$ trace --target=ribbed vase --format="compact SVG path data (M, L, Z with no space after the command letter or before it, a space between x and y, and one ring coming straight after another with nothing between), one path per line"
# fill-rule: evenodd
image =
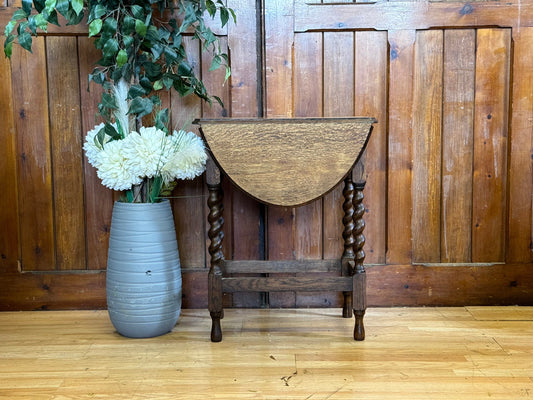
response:
M180 263L172 211L168 199L158 203L129 203L115 202L113 210L109 244L106 287L108 312L115 329L124 336L134 338L144 338L158 336L171 331L175 325L180 315L182 298L182 284Z

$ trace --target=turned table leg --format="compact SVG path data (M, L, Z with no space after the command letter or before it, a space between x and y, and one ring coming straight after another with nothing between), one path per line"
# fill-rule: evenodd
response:
M223 310L222 269L222 265L224 258L222 250L223 230L224 219L223 218L223 192L221 186L220 172L212 160L209 158L206 170L206 176L208 189L209 193L208 198L208 205L209 209L208 220L210 227L208 232L208 236L210 240L209 250L210 258L210 269L208 275L208 307L212 321L211 338L211 342L220 342L222 339L222 333L220 321L223 317Z
M356 192L353 200L354 208L354 230L353 232L355 241L354 244L355 262L354 277L354 304L353 306L355 318L354 337L355 340L364 340L365 334L363 320L366 310L366 273L364 267L365 254L363 250L365 239L363 232L365 225L363 217L365 211L363 203L363 192L365 181L355 183Z
M351 174L349 174L344 181L343 197L344 197L343 207L344 215L342 220L344 229L342 234L344 242L344 249L342 257L342 276L353 276L355 265L355 256L353 248L355 241L353 232L354 228L354 206L353 202L355 190ZM352 292L345 291L343 294L344 298L343 307L343 318L352 318L353 298Z

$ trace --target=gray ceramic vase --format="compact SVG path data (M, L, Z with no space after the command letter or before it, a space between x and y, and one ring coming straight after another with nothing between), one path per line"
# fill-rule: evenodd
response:
M172 211L168 199L158 203L128 203L116 202L113 209L108 256L106 286L108 310L111 321L118 333L126 337L137 338L155 337L170 332L175 325L180 315L182 298L182 284L180 263Z

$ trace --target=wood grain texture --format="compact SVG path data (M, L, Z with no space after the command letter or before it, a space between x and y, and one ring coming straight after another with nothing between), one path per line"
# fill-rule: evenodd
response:
M327 399L440 400L444 399L465 400L495 398L503 400L522 399L532 390L532 359L533 311L531 307L462 307L458 308L374 308L367 311L367 340L356 344L350 338L351 320L338 317L339 310L308 309L304 310L227 310L224 320L226 331L224 342L214 345L209 344L209 317L204 310L184 310L176 328L169 335L145 340L131 340L116 334L105 311L9 313L0 314L1 351L6 362L0 365L0 389L5 398L25 400L52 398L76 399L95 398L110 398L118 400L159 399L210 399L233 400L237 398L292 399Z
M516 29L533 26L533 5L519 0L514 0L503 2L466 2L456 1L452 2L418 1L391 1L368 4L330 4L310 3L305 0L295 0L295 13L300 16L295 21L295 32L303 32L311 30L322 30L329 31L359 29L382 30L408 30L417 29L424 30L432 28L451 27L468 27L501 26L512 27Z
M107 252L113 203L114 199L112 191L102 185L100 180L97 176L95 168L89 164L84 155L84 182L86 225L87 269L94 270L106 269L107 261ZM95 63L102 56L94 47L91 39L84 37L78 37L78 43L80 74L80 101L82 113L82 131L84 135L96 125L102 121L97 118L97 105L101 96L101 87L93 82L87 84L87 75L93 71Z
M413 206L412 195L413 163L413 89L415 42L415 31L391 31L388 36L390 49L389 58L389 74L388 137L387 222L387 263L410 263L412 259L412 220Z
M444 34L444 68L442 154L442 207L441 262L471 262L472 229L471 224L472 206L472 183L474 128L475 62L476 32L472 30L446 30Z
M26 270L50 270L55 268L55 257L52 174L48 104L48 87L46 73L46 61L44 37L34 40L33 55L19 47L13 50L12 65L12 80L17 83L13 87L13 98L15 114L15 127L17 134L18 180L19 220L22 266Z
M335 119L293 119L215 120L203 119L199 121L203 135L211 151L219 164L233 182L254 197L266 203L284 206L304 204L321 196L342 180L354 164L365 145L373 122L373 118L357 118Z
M2 226L3 232L0 236L0 273L16 271L19 266L20 260L20 247L19 236L18 203L17 194L18 190L17 175L17 161L15 126L13 108L13 95L11 85L11 70L9 61L6 58L0 57L0 81L4 90L3 94L0 98L0 119L2 122L2 127L0 130L0 180L3 186L3 192L0 198L0 226Z
M386 262L386 230L387 218L386 214L387 170L387 144L386 121L388 50L387 35L383 32L356 32L355 39L355 78L354 101L354 115L371 116L377 119L378 123L374 125L373 131L366 150L365 169L365 179L366 183L364 196L365 216L365 235L367 239L365 243L366 262L381 264Z
M73 55L78 53L76 37L48 37L46 46L48 67L51 148L53 176L54 214L54 224L56 244L56 269L65 270L78 270L85 269L86 263L84 199L83 186L83 166L81 120L81 114L79 102L80 96L78 61Z
M415 48L415 62L417 67L414 72L413 133L413 157L415 161L413 167L412 193L413 207L412 223L413 243L413 262L440 262L441 226L441 151L442 97L442 70L443 32L439 30L417 32Z
M477 32L475 118L474 142L473 205L472 262L505 262L505 233L507 169L507 150L509 99L509 85L510 73L509 58L511 42L510 29L482 29Z
M533 98L531 94L533 90L533 29L525 28L517 32L513 31L513 37L514 47L512 99L512 129L510 138L509 187L508 247L507 258L508 262L522 262L529 263L533 262L533 243L532 239L533 231L533 137L531 130L533 115Z

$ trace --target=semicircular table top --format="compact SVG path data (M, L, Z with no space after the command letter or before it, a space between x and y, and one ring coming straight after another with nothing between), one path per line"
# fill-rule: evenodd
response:
M362 153L370 136L373 123L378 122L373 118L357 117L345 118L308 118L202 119L193 122L198 125L212 155L219 166L235 184L247 193L264 203L285 206L294 206L304 204L320 197L335 187L350 172Z

